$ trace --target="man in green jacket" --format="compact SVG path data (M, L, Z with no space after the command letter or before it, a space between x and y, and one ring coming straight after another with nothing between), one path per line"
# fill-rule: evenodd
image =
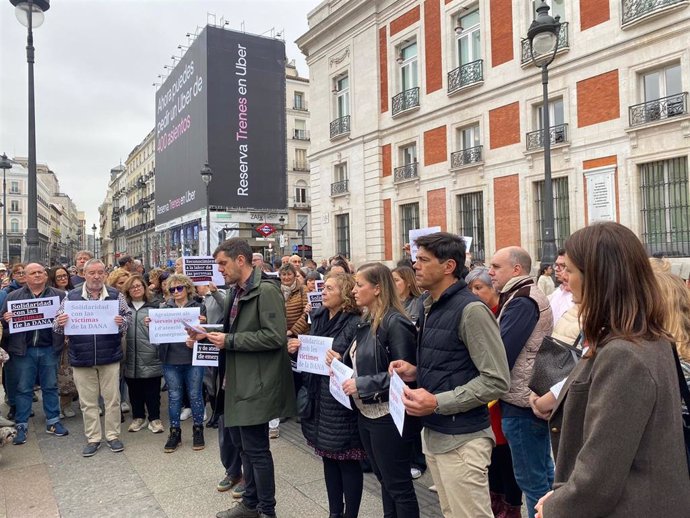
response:
M213 254L229 288L225 302L223 332L211 332L207 334L208 340L226 353L225 388L225 425L229 427L233 444L240 449L245 481L245 492L241 501L231 508L216 514L218 518L259 518L275 516L275 481L273 461L269 446L268 422L275 417L288 417L296 415L295 398L290 361L287 351L287 330L284 299L276 282L263 277L260 268L252 268L252 250L244 239L232 238L221 243Z

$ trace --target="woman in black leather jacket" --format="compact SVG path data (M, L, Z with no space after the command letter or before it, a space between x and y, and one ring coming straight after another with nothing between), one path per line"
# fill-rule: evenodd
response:
M357 305L364 310L364 315L358 327L355 339L342 357L342 361L354 369L354 377L343 384L343 390L353 398L358 414L359 433L366 452L370 459L373 471L381 484L384 518L419 518L419 509L410 472L410 450L413 436L419 433L419 421L408 415L405 419L404 435L401 437L389 412L388 401L389 382L388 367L391 361L402 359L416 364L416 329L407 317L397 295L392 275L389 269L381 263L367 263L358 270L355 278L356 282L353 292ZM331 350L328 359L339 358L338 354Z

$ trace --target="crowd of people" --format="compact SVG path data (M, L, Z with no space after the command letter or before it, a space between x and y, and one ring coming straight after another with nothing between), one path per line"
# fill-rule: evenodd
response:
M681 388L690 384L690 289L663 258L648 258L642 243L628 228L615 223L598 223L571 234L554 263L536 266L527 251L515 246L497 250L486 266L469 260L463 238L441 231L416 240L416 257L404 259L393 269L374 261L355 266L342 254L318 264L288 255L270 264L239 237L221 243L213 255L225 285L194 286L179 258L174 267L145 270L140 262L126 255L113 270L84 250L71 268L16 263L4 279L1 294L3 384L9 412L0 425L15 427L14 445L25 444L36 390L40 389L47 433L60 437L69 433L63 422L75 416L73 402L78 400L86 439L82 456L95 456L103 440L114 453L124 451L121 428L131 414L127 432L169 433L162 452L173 453L183 444L181 420L193 419L191 449L205 449L204 429L217 428L223 476L216 489L231 492L237 501L217 518L275 517L275 472L269 441L280 436L280 421L298 419L306 442L322 460L330 518L356 518L360 512L364 472L372 470L380 485L384 518L413 518L421 516L413 480L429 469L444 518L520 518L524 498L529 518L687 516L690 505L690 459L683 426L690 421ZM348 408L333 394L331 377L297 370L304 335L332 339L325 362L330 370L340 361L354 373L340 387L351 403ZM118 301L113 330L105 334L64 334L72 316L65 301ZM188 327L185 341L157 344L150 341L151 309L198 308L200 322L216 327ZM547 391L533 391L538 361L548 339L567 344L576 354L572 370L551 381ZM58 296L60 305L50 327L26 331L8 329L21 315L8 309L9 302ZM398 432L388 395L394 373L403 380L404 427ZM220 351L217 367L194 366L191 348L202 339ZM161 394L167 390L168 424L161 421ZM321 307L313 307L307 294L321 290Z

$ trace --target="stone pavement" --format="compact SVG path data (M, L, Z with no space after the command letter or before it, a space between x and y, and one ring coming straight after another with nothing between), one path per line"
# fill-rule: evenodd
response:
M218 456L217 430L206 429L206 449L195 453L191 448L191 419L182 423L183 444L176 452L169 454L162 453L167 434L154 435L146 429L136 433L126 432L132 414L126 414L122 437L125 447L124 453L111 453L104 442L95 457L83 458L80 453L84 443L82 420L76 402L77 417L63 420L70 433L68 437L56 437L46 434L41 402L33 405L36 416L30 420L28 442L20 446L9 445L0 449L0 518L92 518L96 517L179 518L214 517L217 511L228 508L233 500L229 494L216 491L216 484L224 475ZM275 464L277 513L280 518L324 518L329 515L321 461L305 443L298 424L291 420L281 425L281 437L270 442ZM382 514L379 485L372 474L366 474L360 518L380 518ZM437 518L441 516L437 496L428 490L432 477L427 473L415 483L423 518ZM167 394L163 393L162 402L163 422L167 423ZM7 407L1 404L2 415L7 415Z

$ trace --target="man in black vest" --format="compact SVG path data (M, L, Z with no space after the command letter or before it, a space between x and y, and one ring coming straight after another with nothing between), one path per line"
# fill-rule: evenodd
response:
M106 270L104 264L98 259L90 259L84 266L85 281L82 287L71 290L65 300L76 301L118 301L118 314L113 318L118 327L118 333L85 335L71 335L69 347L69 359L78 393L82 412L87 443L82 452L83 457L93 456L100 446L102 438L98 399L99 394L103 397L105 409L105 434L107 443L113 453L124 451L124 446L120 440L120 398L119 383L120 361L124 357L120 339L126 332L131 313L124 296L112 287L105 286ZM70 317L65 311L64 299L55 317L54 326L55 333L64 334L64 328Z
M424 446L427 462L439 495L444 518L492 518L488 481L488 469L495 440L491 429L487 404L507 392L510 378L506 355L496 321L487 306L470 291L464 280L465 243L459 236L441 232L417 238L418 253L414 266L418 285L428 291L418 323L420 327L417 366L399 360L391 363L391 370L395 370L405 382L417 381L418 389L405 388L404 404L408 414L422 417Z

